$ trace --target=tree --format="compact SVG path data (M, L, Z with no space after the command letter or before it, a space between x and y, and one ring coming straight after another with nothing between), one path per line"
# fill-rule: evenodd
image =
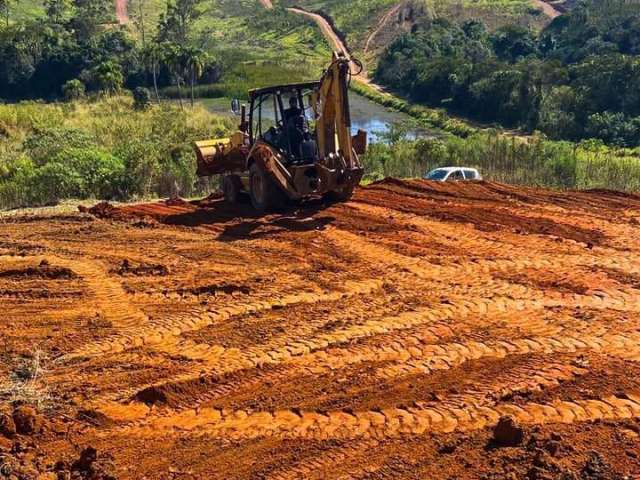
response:
M96 90L107 94L111 94L119 92L122 89L124 81L124 77L121 65L111 60L107 60L102 62L90 69L83 72L82 76L85 81Z
M180 106L182 109L184 108L182 94L182 84L184 80L185 64L185 58L183 50L180 46L172 43L165 43L163 46L163 60L169 71L173 80L177 87Z
M167 4L167 8L160 18L158 28L158 40L166 42L172 42L181 45L185 45L195 22L201 15L200 6L203 0L169 0Z
M55 24L60 24L69 12L70 10L70 0L45 0L44 4L46 13L48 18Z
M140 33L143 48L147 47L146 30L146 19L148 10L147 8L148 0L129 0L129 7L131 14L132 19L134 24Z
M500 59L512 63L520 59L533 55L537 53L537 47L536 40L531 31L527 29L518 26L508 25L497 30L491 39L495 53Z
M110 0L73 0L75 9L75 14L72 21L72 25L75 31L79 41L85 43L90 41L98 32L99 26L111 18L113 9L113 2Z
M161 64L163 60L163 52L161 47L156 44L148 44L143 49L141 53L142 57L147 69L151 71L153 81L154 93L158 104L160 101L158 86L158 77Z
M208 57L208 55L201 49L193 47L190 47L183 50L184 58L189 75L191 91L191 107L194 107L194 96L195 84L198 78L202 76Z
M10 13L12 0L0 0L0 12L4 18L7 27L9 27L10 21Z

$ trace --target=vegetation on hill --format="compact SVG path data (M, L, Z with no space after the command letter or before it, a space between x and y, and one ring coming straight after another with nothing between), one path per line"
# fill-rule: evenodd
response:
M538 29L549 22L540 9L532 5L531 0L358 0L346 1L340 0L281 0L281 4L288 6L299 5L311 10L321 11L329 15L335 22L337 28L347 36L349 47L358 52L363 50L370 35L379 28L388 31L388 35L376 35L372 47L376 51L403 31L410 31L414 25L426 19L441 18L459 20L480 19L492 29L507 24L514 24ZM384 16L393 9L393 15ZM384 18L386 25L379 25Z
M92 198L125 200L142 197L178 194L186 196L207 191L208 184L199 183L195 175L195 160L191 142L204 138L219 138L232 128L230 122L215 116L198 106L188 111L181 110L177 105L166 104L138 109L130 97L117 96L93 102L56 103L26 102L0 107L0 208L51 204L66 198Z
M538 35L529 30L514 26L504 26L491 34L482 22L469 21L459 25L438 19L422 25L414 32L403 35L387 48L374 75L378 81L408 95L412 100L446 108L488 122L497 122L508 127L519 127L527 131L540 130L552 139L580 140L586 138L597 138L614 145L625 146L640 146L640 9L623 0L608 0L604 2L592 0L580 3L568 14L559 17Z
M219 84L218 91L225 95L237 95L247 88L272 82L267 70L290 80L316 78L329 52L314 24L279 7L269 11L258 7L253 0L179 0L164 2L157 0L131 0L130 5L131 25L118 25L114 23L112 0L53 0L42 3L42 15L23 16L18 10L11 10L10 21L0 24L0 97L10 100L36 98L54 99L63 96L66 82L81 83L87 92L112 93L143 86L156 89L172 86L179 97L197 93L195 86L199 84ZM247 64L257 62L269 68L246 68ZM37 12L37 4L30 0L33 12Z

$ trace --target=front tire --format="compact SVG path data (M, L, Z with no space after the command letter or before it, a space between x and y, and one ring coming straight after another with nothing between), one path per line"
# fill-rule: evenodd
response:
M223 191L224 197L226 202L231 205L235 205L239 203L242 187L242 183L239 176L235 175L226 175L223 179Z
M352 185L351 187L347 186L340 189L328 192L323 197L326 202L331 203L343 203L349 201L353 195L354 191L354 187Z
M277 186L266 171L254 163L250 168L249 175L249 191L252 205L258 213L264 213L281 207L284 203L284 195Z

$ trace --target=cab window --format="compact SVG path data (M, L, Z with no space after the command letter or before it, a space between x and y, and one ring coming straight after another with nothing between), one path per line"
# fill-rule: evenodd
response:
M477 177L476 172L472 170L464 170L465 178L468 180L475 180Z

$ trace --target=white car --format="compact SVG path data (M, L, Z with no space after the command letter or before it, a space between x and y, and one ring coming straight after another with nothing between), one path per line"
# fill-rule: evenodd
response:
M435 169L429 172L424 178L428 180L443 182L452 181L471 181L473 180L478 181L483 179L477 169L462 167L444 167Z

